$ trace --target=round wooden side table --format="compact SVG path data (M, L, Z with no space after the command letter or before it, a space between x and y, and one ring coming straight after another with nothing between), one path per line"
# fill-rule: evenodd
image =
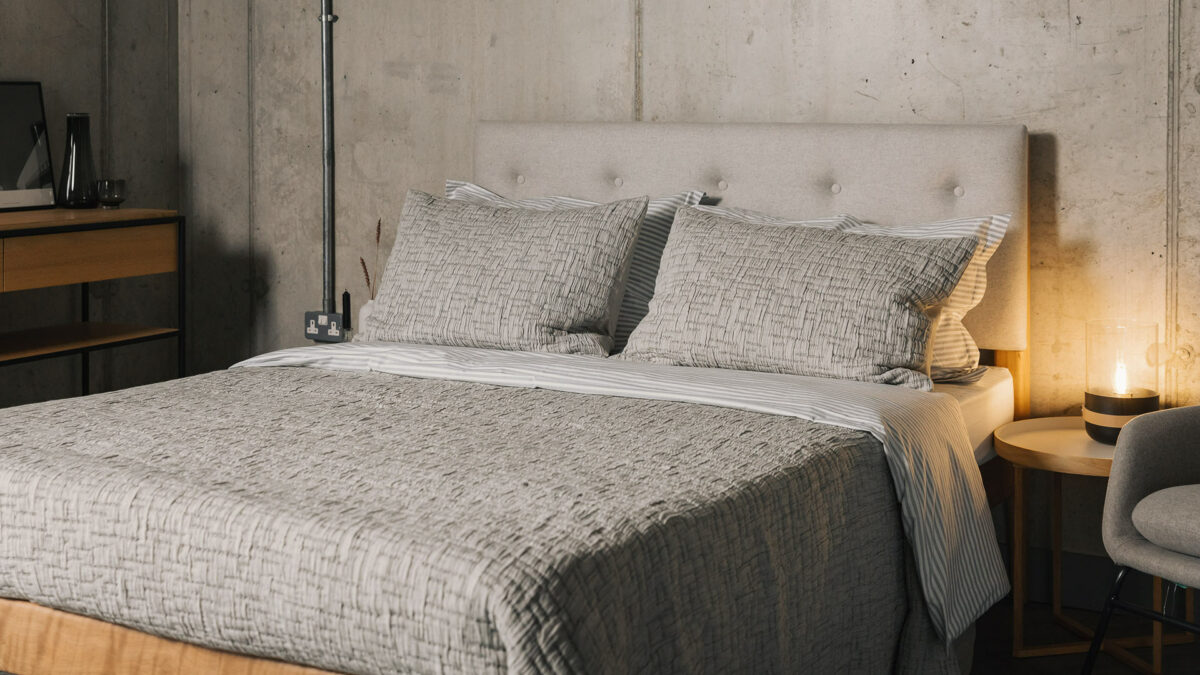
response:
M1087 652L1094 630L1063 613L1061 600L1062 560L1062 476L1066 474L1108 477L1115 447L1092 440L1085 432L1082 417L1048 417L1022 420L1003 425L994 432L994 446L998 455L1013 465L1012 535L1011 539L1013 603L1013 654L1016 658ZM1025 472L1030 469L1053 472L1051 516L1052 562L1052 612L1057 623L1084 639L1076 642L1029 646L1024 642L1024 622L1026 591L1026 530ZM1162 672L1162 645L1190 641L1190 636L1179 634L1164 635L1162 623L1153 622L1153 635L1105 640L1104 650L1139 671L1153 674ZM1153 647L1153 663L1148 663L1129 652L1126 647ZM1156 577L1153 584L1153 604L1157 607L1162 605L1162 582ZM1189 588L1186 598L1188 617L1193 616L1193 594Z

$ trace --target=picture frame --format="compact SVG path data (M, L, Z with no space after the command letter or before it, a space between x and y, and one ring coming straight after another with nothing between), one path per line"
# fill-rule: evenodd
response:
M41 83L34 81L0 81L0 212L36 209L47 209L56 207L54 172L52 164Z

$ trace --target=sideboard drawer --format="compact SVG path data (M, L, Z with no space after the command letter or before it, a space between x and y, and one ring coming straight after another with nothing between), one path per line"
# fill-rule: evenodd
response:
M27 236L7 239L4 243L0 265L0 291L15 291L169 272L175 271L177 266L177 226L173 223Z

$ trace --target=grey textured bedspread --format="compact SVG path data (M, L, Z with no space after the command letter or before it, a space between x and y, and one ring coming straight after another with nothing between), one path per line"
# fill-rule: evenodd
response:
M25 599L195 643L352 673L640 673L955 672L953 661L932 627L906 553L896 498L879 442L864 433L788 417L694 404L302 368L244 368L95 396L0 411L0 596Z

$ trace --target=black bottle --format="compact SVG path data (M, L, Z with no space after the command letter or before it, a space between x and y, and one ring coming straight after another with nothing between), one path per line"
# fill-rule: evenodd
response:
M67 130L63 168L63 173L57 194L57 206L69 208L93 208L97 206L98 199L90 133L90 119L88 113L68 113L67 118Z

